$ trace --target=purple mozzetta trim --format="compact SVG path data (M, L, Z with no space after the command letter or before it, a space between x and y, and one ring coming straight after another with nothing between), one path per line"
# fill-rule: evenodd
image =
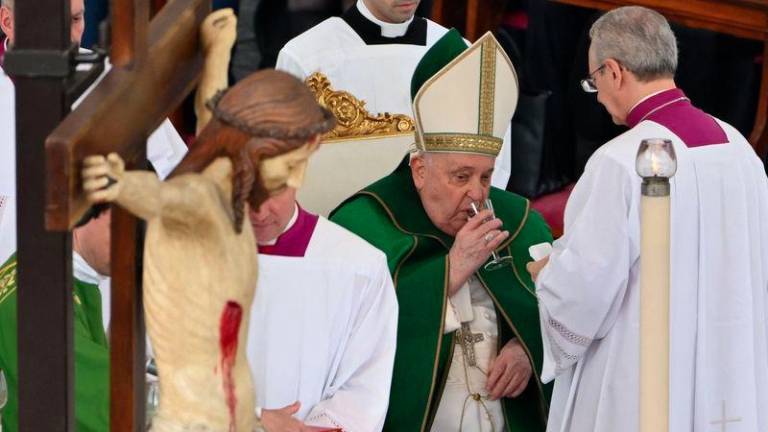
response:
M723 144L727 142L727 135L714 118L692 105L681 89L673 88L654 95L637 105L627 116L627 124L631 128L644 120L649 120L664 126L680 138L689 147L694 147L718 144Z
M318 221L319 216L306 211L299 206L297 218L293 226L278 237L275 245L259 245L259 254L294 257L302 257L304 256Z

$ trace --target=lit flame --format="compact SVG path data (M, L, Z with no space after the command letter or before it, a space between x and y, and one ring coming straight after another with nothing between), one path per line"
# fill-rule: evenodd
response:
M651 169L654 175L654 176L658 176L662 169L661 164L655 152L651 152L650 154L651 162Z

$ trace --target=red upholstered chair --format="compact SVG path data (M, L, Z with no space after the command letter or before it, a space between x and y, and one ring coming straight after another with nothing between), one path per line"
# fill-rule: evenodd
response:
M575 184L570 184L559 191L536 198L531 201L531 206L541 214L549 225L552 231L553 237L558 238L563 234L564 224L564 214L566 203Z

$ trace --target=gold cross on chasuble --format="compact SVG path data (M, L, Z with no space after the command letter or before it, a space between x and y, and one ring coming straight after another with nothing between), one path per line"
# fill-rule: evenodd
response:
M472 334L468 322L462 322L461 329L457 331L456 336L457 340L460 344L468 366L477 366L476 356L474 347L475 343L479 343L485 339L482 333Z

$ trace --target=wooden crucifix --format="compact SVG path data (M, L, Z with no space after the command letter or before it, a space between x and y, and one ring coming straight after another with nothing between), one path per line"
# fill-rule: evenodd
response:
M24 287L19 296L20 427L22 431L73 431L73 375L70 229L89 207L81 196L80 165L84 156L117 152L134 167L145 163L145 139L192 89L199 75L203 62L198 35L199 26L210 10L210 2L203 0L173 0L149 22L149 0L112 0L111 5L112 46L111 55L112 69L80 105L61 122L46 140L44 154L42 140L49 130L35 123L35 115L53 127L68 110L65 94L65 78L71 69L56 77L37 78L34 72L23 72L21 55L17 55L17 99L19 198L19 285ZM142 302L136 263L139 250L136 218L116 207L112 215L112 291L110 360L111 388L111 431L144 431L144 342ZM28 28L28 33L18 32L19 54L40 56L42 50L54 64L68 66L69 0L42 0L38 2L16 2L17 28ZM56 110L40 105L55 104Z
M113 34L112 61L115 67L79 107L56 128L46 141L48 184L46 205L46 227L51 230L69 230L88 208L81 194L79 171L81 161L86 155L116 152L135 166L145 160L146 138L193 88L202 67L202 57L199 45L198 28L210 10L210 3L203 0L176 0L166 5L149 24L149 2L121 0L113 2L112 21ZM140 284L141 276L135 269L141 246L137 244L137 220L122 209L115 208L112 217L112 280L110 381L111 385L111 431L143 431L144 424L144 327Z

